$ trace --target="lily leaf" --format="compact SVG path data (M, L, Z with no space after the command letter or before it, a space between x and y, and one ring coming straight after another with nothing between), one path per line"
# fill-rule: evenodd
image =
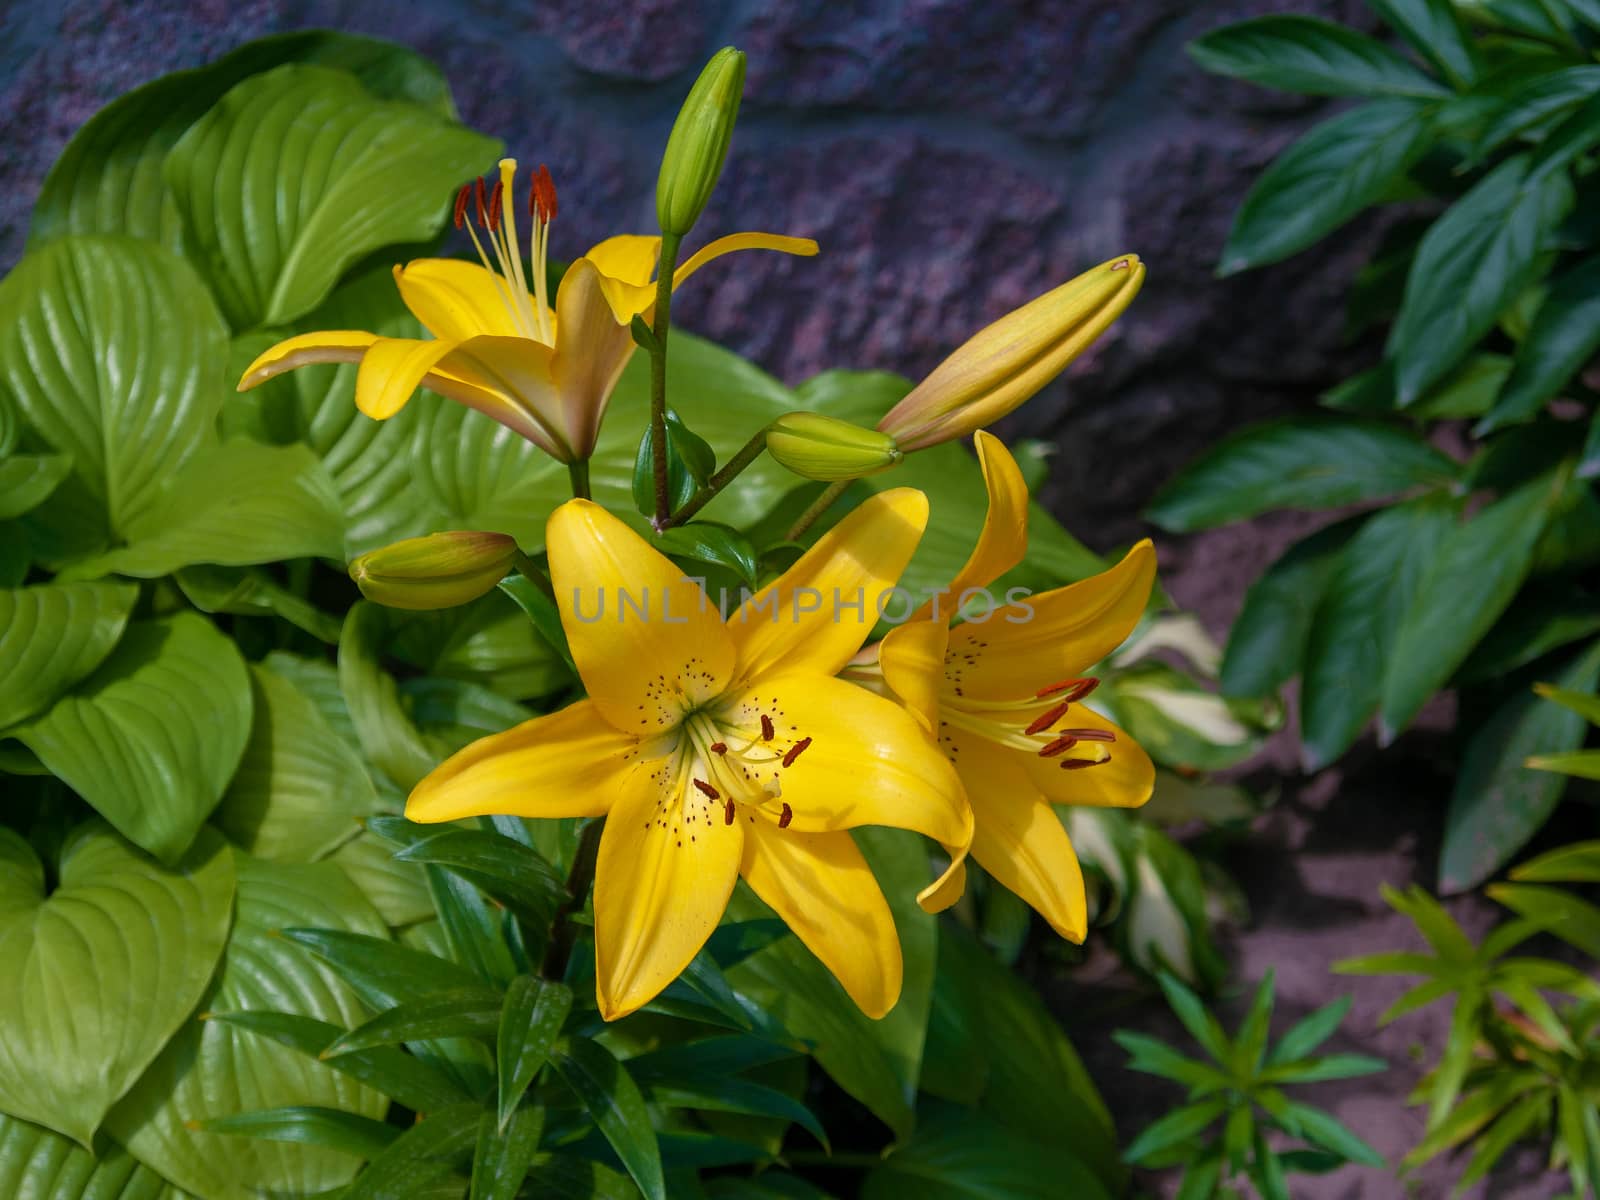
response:
M643 1097L624 1066L603 1046L589 1038L571 1038L555 1045L550 1062L588 1111L647 1200L665 1200L665 1187L660 1152Z
M1379 41L1344 26L1299 15L1274 15L1227 25L1192 41L1186 48L1190 56L1208 71L1244 79L1260 86L1311 95L1395 95L1428 98L1448 96L1450 90Z

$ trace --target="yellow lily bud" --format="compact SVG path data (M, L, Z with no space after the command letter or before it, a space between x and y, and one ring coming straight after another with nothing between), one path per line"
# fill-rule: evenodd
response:
M682 236L691 230L708 201L720 176L739 109L745 77L746 55L732 47L724 47L710 59L693 86L676 119L663 156L657 187L657 218L663 233Z
M767 429L766 448L773 458L794 473L811 480L830 481L848 480L877 473L896 465L904 455L891 436L826 416L805 412L794 412L779 418Z
M907 452L966 437L1015 410L1073 362L1123 311L1142 287L1146 268L1136 255L1123 255L1101 264L1010 313L975 334L929 374L880 421L877 429L892 436L901 449Z
M388 607L413 610L430 610L461 606L491 591L511 568L518 548L513 537L495 532L451 531L399 541L356 558L349 566L349 573L367 599Z

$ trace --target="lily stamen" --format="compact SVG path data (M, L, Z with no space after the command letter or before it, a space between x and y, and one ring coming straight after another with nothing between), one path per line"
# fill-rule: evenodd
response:
M697 778L692 779L693 786L710 799L715 800L721 799L721 794L715 787L708 783Z
M813 739L808 736L795 743L783 757L782 765L787 768L811 745Z
M1057 682L1040 689L1036 694L1036 698L1043 699L1062 692L1068 692L1063 698L1068 703L1080 701L1094 691L1099 686L1099 679L1094 676Z
M771 741L775 735L775 729L772 721L769 715L763 713L760 717L761 731L761 736L764 741Z
M1028 735L1034 735L1048 729L1066 714L1070 706L1066 701L1054 706L1033 720L1026 728L1024 732Z

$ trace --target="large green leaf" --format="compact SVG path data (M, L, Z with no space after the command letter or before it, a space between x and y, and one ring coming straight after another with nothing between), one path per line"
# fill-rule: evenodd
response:
M1347 544L1314 617L1306 648L1301 701L1302 751L1309 769L1323 766L1347 750L1379 707L1386 668L1392 663L1403 622L1422 579L1454 524L1455 504L1444 497L1428 496L1384 510L1371 517Z
M59 777L83 797L134 843L170 863L181 856L224 791L247 741L252 713L246 667L234 645L201 616L183 611L169 618L132 623L115 651L97 670L40 716L11 731Z
M310 1145L239 1139L196 1131L186 1123L263 1109L302 1105L341 1109L377 1119L384 1116L388 1102L380 1095L308 1057L224 1022L207 1020L188 1023L107 1119L107 1128L142 1161L183 1188L209 1200L259 1200L262 1194L310 1196L345 1184L359 1163L349 1156ZM216 979L203 1001L206 1011L285 1010L348 1027L360 1022L364 1012L349 986L303 950L275 934L282 928L305 925L384 933L382 920L333 864L270 864L240 855L237 917Z
M1273 15L1228 25L1197 38L1185 48L1191 57L1209 71L1239 78L1266 87L1307 94L1353 96L1392 95L1428 98L1450 95L1448 89L1382 43L1344 26L1297 15Z
M112 1142L104 1145L96 1156L71 1140L28 1122L0 1113L0 1194L22 1200L192 1200Z
M349 265L382 246L425 240L440 228L453 190L492 161L498 144L411 103L377 101L351 75L322 67L288 64L248 79L228 91L172 148L162 169L183 223L186 240L234 328L286 323L316 307Z
M212 422L224 386L225 330L210 295L188 264L158 245L126 237L85 236L59 239L28 255L0 284L0 390L10 394L27 424L49 445L73 458L73 475L28 521L63 510L57 521L83 521L89 528L74 532L82 544L107 543L160 502L162 485L212 433Z
M327 30L306 30L256 40L202 68L172 73L123 95L99 111L75 135L45 178L29 227L29 250L51 239L74 233L124 233L161 242L179 253L183 249L180 224L161 175L162 160L184 132L232 86L252 74L288 62L318 63L352 71L374 95L388 99L409 99L450 117L455 112L441 71L415 51L391 43Z
M1536 546L1567 481L1562 470L1539 477L1475 514L1469 521L1452 529L1414 593L1394 637L1393 651L1383 669L1382 726L1390 735L1404 728L1430 696L1443 685L1508 606L1528 573Z
M71 472L70 456L58 454L13 454L0 460L0 520L8 520L26 513L44 501Z
M369 833L363 833L336 850L328 860L339 865L390 925L396 928L415 924L433 917L434 911L424 868L419 864L395 860L393 843Z
M36 713L99 666L121 637L138 594L135 586L115 583L57 583L0 591L0 731Z
M1476 48L1450 0L1368 0L1369 5L1425 59L1436 67L1458 89L1471 85L1478 77L1480 65Z
M232 855L220 837L208 830L178 865L167 869L127 844L103 822L93 821L73 830L62 849L58 885L47 894L44 866L21 836L0 826L0 960L9 965L0 976L0 1110L50 1127L88 1147L108 1110L136 1081L199 1002L222 952L230 921L235 878Z
M1600 66L1586 65L1551 71L1542 71L1529 77L1517 78L1511 88L1497 93L1501 103L1485 122L1475 141L1475 155L1481 159L1511 140L1568 111L1600 91Z
M1386 349L1395 366L1398 400L1403 408L1419 399L1428 387L1451 369L1482 336L1491 330L1500 315L1534 278L1550 233L1571 208L1575 194L1565 173L1531 174L1529 155L1519 155L1501 164L1448 209L1422 239Z
M1545 701L1530 690L1517 690L1469 737L1448 810L1439 867L1439 890L1448 895L1478 886L1514 857L1546 821L1563 792L1566 781L1562 774L1528 769L1524 764L1530 756L1571 751L1583 743L1587 725L1581 715ZM1559 687L1590 692L1600 680L1600 642L1571 661L1554 680Z
M1536 314L1527 335L1520 346L1511 375L1494 407L1475 430L1480 436L1508 424L1531 419L1600 349L1600 254L1587 259L1557 279Z
M264 665L250 666L254 716L250 735L242 760L215 815L216 824L238 845L260 858L307 863L323 856L359 834L358 821L376 811L379 799L356 748L333 731L312 702L289 681Z
M344 548L343 523L335 486L314 454L304 446L271 446L237 438L197 453L162 489L150 508L127 524L124 533L129 544L71 569L75 576L113 574L153 579L192 564L247 565L303 557L341 557Z
M363 753L397 786L408 791L444 757L425 741L402 707L396 682L383 668L378 660L379 647L391 629L389 612L364 600L353 606L347 615L339 647L338 681Z
M1147 513L1148 519L1173 532L1190 532L1236 521L1278 508L1328 508L1391 496L1417 488L1448 486L1460 471L1456 464L1413 434L1392 425L1347 418L1301 418L1265 423L1230 437L1194 463L1159 493Z
M389 611L387 615L392 632L385 650L430 675L479 683L515 700L547 695L571 681L571 673L513 600L497 589L469 604L449 609L424 612Z

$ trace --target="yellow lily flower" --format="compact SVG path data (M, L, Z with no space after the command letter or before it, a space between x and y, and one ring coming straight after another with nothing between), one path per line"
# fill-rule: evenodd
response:
M399 412L419 385L483 412L567 464L591 456L609 398L635 347L629 324L653 308L661 238L625 234L602 241L569 266L551 302L547 281L548 232L557 210L555 188L542 165L528 194L532 236L525 271L514 200L515 159L503 159L492 195L487 196L481 180L460 190L455 209L456 224L470 232L481 264L433 257L394 267L395 282L407 307L432 335L431 339L389 338L362 331L322 331L289 338L263 353L245 371L238 386L244 392L288 370L315 363L359 363L355 401L362 412L380 421ZM817 253L814 240L744 232L712 241L674 271L674 289L707 262L738 249L771 249L802 256ZM472 219L473 209L493 252L493 265Z
M947 591L951 600L943 614L931 602L857 659L844 676L897 695L954 763L977 822L969 853L995 878L1042 914L1062 937L1081 943L1087 932L1086 894L1080 864L1051 804L1137 807L1150 798L1155 770L1148 756L1123 730L1082 703L1098 682L1084 673L1124 641L1143 614L1154 581L1156 556L1149 540L1140 541L1116 566L1087 580L1027 598L1025 609L996 609L988 620L949 624L967 589L985 588L1023 559L1029 494L1014 460L999 439L979 431L976 445L989 493L989 507L978 543ZM964 882L959 845L951 844L956 867L922 898L934 912L958 899Z
M965 844L973 821L952 768L901 706L835 678L871 632L879 599L897 580L927 524L927 498L915 489L895 489L873 497L822 538L783 575L725 620L697 585L616 517L590 502L575 499L556 510L546 527L550 570L565 632L589 698L468 746L419 782L406 804L409 819L429 823L491 813L558 818L607 815L596 864L594 903L598 1005L606 1020L623 1016L648 1002L683 970L717 926L739 875L788 923L866 1013L877 1018L894 1006L901 987L901 954L890 909L848 830L868 823L916 830L947 843Z

